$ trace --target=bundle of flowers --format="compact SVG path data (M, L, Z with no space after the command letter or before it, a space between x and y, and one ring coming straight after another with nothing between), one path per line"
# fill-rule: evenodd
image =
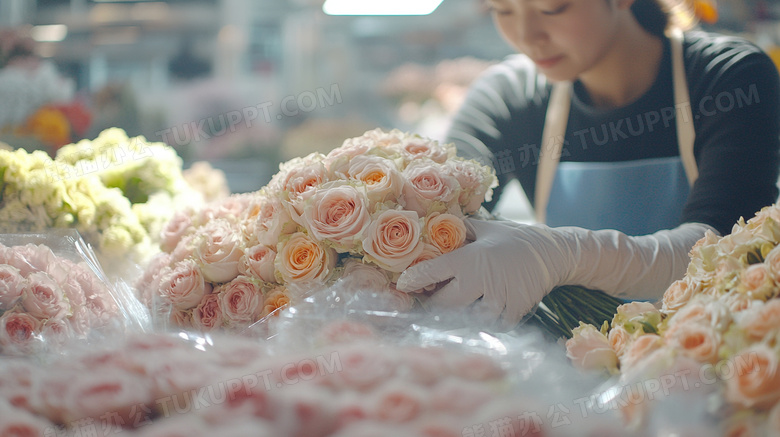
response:
M255 193L235 195L202 209L179 212L163 231L162 253L152 260L137 287L144 300L170 316L176 326L202 329L225 328L244 328L289 302L292 295L348 276L395 301L398 310L409 310L413 304L413 298L396 290L394 284L401 272L411 265L456 249L466 241L464 217L477 211L496 183L492 169L476 162L455 157L455 147L395 130L388 132L377 129L346 141L326 155L316 153L284 163L266 187Z
M470 335L438 334L442 341L428 344L420 338L391 341L371 325L356 320L335 320L321 324L300 342L262 342L237 336L177 334L132 335L103 347L73 352L62 359L43 364L7 360L0 363L0 435L58 435L203 436L230 435L318 437L331 436L471 436L486 435L525 436L590 436L619 435L619 423L607 414L582 416L578 409L529 397L521 387L549 369L549 360L542 366L542 352L523 341L509 342L486 334ZM523 345L526 359L513 361L517 367L508 366L508 353ZM426 337L437 338L436 333L427 330ZM303 343L313 347L295 351Z
M55 234L28 234L4 235L1 241L18 243L14 245L0 244L0 354L10 355L35 353L45 351L60 351L63 345L72 341L96 338L96 334L111 335L124 332L124 328L145 319L143 313L135 312L142 306L132 306L132 298L129 289L118 289L108 283L99 267L90 255L89 249L76 233L59 235Z
M718 425L729 435L766 435L780 433L780 294L780 207L773 205L764 208L748 221L741 220L734 226L731 234L721 237L709 232L690 251L691 260L684 278L672 284L665 292L660 310L650 303L635 302L619 307L611 322L599 327L584 324L577 328L572 339L567 342L568 354L576 365L588 369L605 369L619 375L623 383L681 374L681 369L697 379L687 381L690 389L704 387L707 395L716 397L718 409L706 412L713 421L725 418ZM651 409L644 400L631 405L646 413ZM632 414L633 419L644 418L642 414Z
M54 159L41 151L28 152L21 149L12 151L0 150L0 170L3 180L0 207L0 231L7 233L45 230L52 228L73 228L79 231L101 256L111 260L127 259L140 264L159 251L159 231L172 216L177 207L202 203L202 196L188 185L182 176L181 161L172 148L160 143L147 143L143 137L128 138L124 131L115 128L104 131L95 140L85 140L61 148ZM103 262L108 267L113 263Z

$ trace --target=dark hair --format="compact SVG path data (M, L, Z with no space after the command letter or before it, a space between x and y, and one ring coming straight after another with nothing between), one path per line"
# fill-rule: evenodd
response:
M689 29L695 22L694 14L688 3L683 0L635 0L630 9L641 26L650 33L659 37L663 36L668 28L674 26L683 29Z

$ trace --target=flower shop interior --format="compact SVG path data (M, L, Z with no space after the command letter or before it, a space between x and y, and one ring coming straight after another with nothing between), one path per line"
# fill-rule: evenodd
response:
M358 155L387 156L387 143L413 144L477 181L453 203L459 212L475 213L490 188L490 167L460 161L445 143L450 123L475 78L516 51L499 35L485 0L350 1L324 0L0 0L0 251L0 436L96 436L100 435L209 436L619 436L780 435L780 304L751 308L767 333L749 353L736 353L755 339L742 336L743 319L723 314L719 340L733 348L726 360L707 359L704 367L677 361L671 369L638 358L661 349L660 343L637 342L635 333L659 334L670 314L694 316L699 307L669 310L668 303L624 302L608 297L579 328L538 309L536 327L507 333L476 329L464 315L427 314L424 300L395 289L399 274L411 264L388 254L373 235L382 226L402 226L410 241L425 240L413 250L412 264L453 250L450 234L465 240L468 231L448 208L426 215L422 228L403 211L375 209L376 199L352 182L329 180L329 190L305 190L321 181L320 166L340 175L402 174ZM780 66L780 2L773 0L700 0L707 13L698 26L753 41ZM325 204L346 199L361 208L373 209L350 225L360 233L317 227ZM492 212L508 220L531 225L536 219L522 187L514 180ZM780 238L780 210L772 210L739 228L753 240L768 233ZM581 367L625 359L612 350L619 341L633 342L634 373ZM389 159L408 173L429 176L407 153ZM742 255L770 261L776 241L744 250ZM709 247L749 245L745 239L711 239L696 244ZM572 334L583 339L583 356L565 345ZM581 296L571 289L558 294L576 307ZM398 191L389 186L378 204L391 202ZM699 292L681 284L664 294Z

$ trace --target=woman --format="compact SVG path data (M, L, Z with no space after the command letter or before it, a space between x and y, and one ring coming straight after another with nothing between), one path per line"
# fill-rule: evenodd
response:
M518 179L543 225L526 226L508 222L469 221L477 241L451 253L408 269L397 282L400 290L411 291L447 282L427 303L434 308L460 308L475 303L504 328L512 328L556 285L577 284L629 299L659 299L667 286L684 275L691 246L708 231L725 235L740 217L748 218L777 199L778 157L780 129L778 72L770 59L755 46L745 40L697 31L682 32L684 10L663 0L489 0L495 22L503 37L522 53L491 69L473 86L449 133L463 155L493 162L500 182L496 198L507 181Z

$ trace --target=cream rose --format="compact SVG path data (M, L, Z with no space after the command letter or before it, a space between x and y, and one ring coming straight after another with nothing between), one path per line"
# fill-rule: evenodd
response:
M223 219L215 219L200 229L193 255L202 269L204 278L210 282L217 283L227 282L238 276L238 262L243 253L239 229L235 229L231 224Z
M386 201L398 199L401 194L404 183L402 175L393 161L383 157L371 155L356 156L349 164L349 168L348 172L351 179L362 182L366 186L367 196L372 206Z
M771 250L767 255L764 262L768 267L772 277L776 282L780 283L780 244Z
M576 367L585 370L604 370L613 371L617 369L617 363L618 359L615 351L613 350L607 337L591 325L583 324L573 330L573 336L566 341L566 355Z
M452 214L446 213L438 213L434 212L427 216L425 222L427 240L442 253L448 253L460 247L465 243L466 237L466 228L462 219Z
M390 281L385 271L372 264L365 263L358 259L352 258L348 258L344 263L344 269L341 280L353 289L384 290L389 286Z
M225 323L230 326L238 324L247 325L258 320L263 310L263 294L261 286L257 282L246 276L239 276L233 280L215 289L215 293L220 295L220 305Z
M633 337L628 333L628 331L621 326L616 326L609 330L608 337L609 343L612 348L615 352L618 358L619 358L624 354L627 347L630 343Z
M337 254L335 250L324 246L303 233L299 232L279 244L275 264L276 269L283 282L302 282L315 281L322 282L326 280L332 272L337 262Z
M726 380L726 399L746 408L769 408L780 400L780 370L778 366L778 355L776 351L763 344L755 344L732 357L731 361L735 364L735 374Z
M14 307L21 297L26 284L25 280L20 273L19 269L10 265L2 264L0 267L0 310L8 310Z
M458 202L466 214L476 212L484 202L492 199L492 188L498 185L497 179L493 169L489 166L482 165L475 161L471 160L452 159L446 162L446 166L451 174L456 178L461 188Z
M360 244L370 223L370 215L365 190L339 182L324 184L305 204L301 218L302 224L317 241L331 241L339 252L346 252L352 250Z
M665 292L662 299L662 311L667 314L672 314L684 306L691 298L695 294L701 289L701 285L686 278L673 282Z
M168 302L175 308L181 310L187 310L195 307L200 303L204 296L212 291L212 285L206 281L200 266L194 260L188 259L174 265L172 271L161 281L159 293L163 299Z
M434 202L440 202L449 207L454 201L456 202L460 193L460 187L457 180L447 172L443 166L432 161L426 160L419 160L411 162L404 170L403 174L405 181L403 189L403 204L406 209L415 211L421 216L427 215L429 209L433 206Z
M221 327L223 318L222 313L220 295L213 293L204 296L199 305L192 311L192 323L195 328L204 331L210 331Z
M397 210L386 210L376 215L369 227L367 237L363 242L363 247L367 259L392 272L403 272L422 252L424 247L421 238L421 226L419 217L415 211Z
M274 265L276 254L275 250L263 245L259 244L245 250L239 261L238 267L240 275L251 276L260 279L266 282L276 282Z
M47 319L60 320L67 316L70 309L69 305L62 289L49 275L43 272L35 272L28 275L25 288L22 293L21 302L23 308L32 316L42 320Z

